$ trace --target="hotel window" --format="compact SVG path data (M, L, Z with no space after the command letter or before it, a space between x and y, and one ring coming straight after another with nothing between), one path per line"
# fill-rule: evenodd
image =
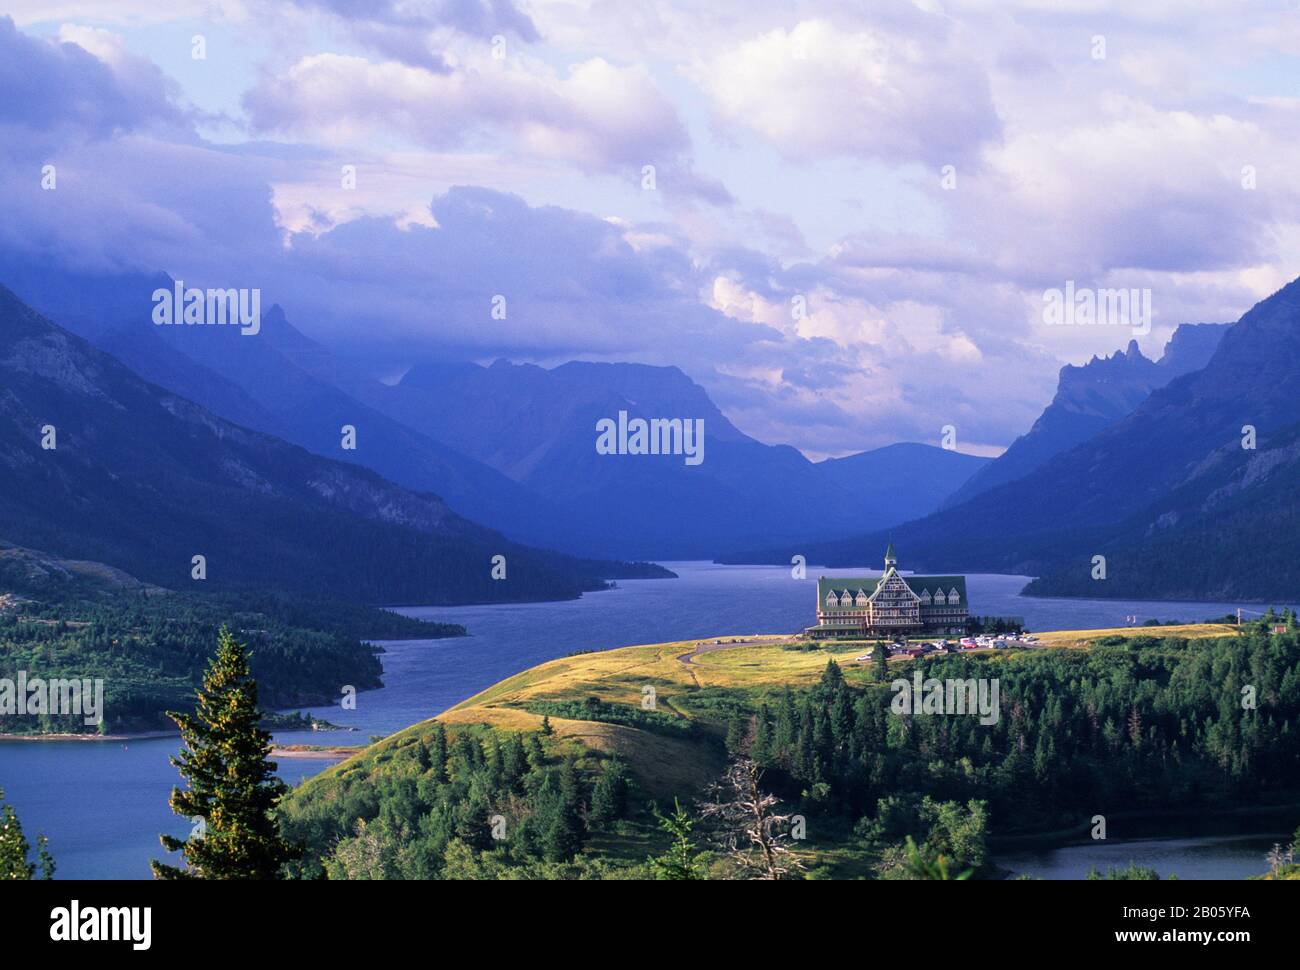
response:
M960 599L957 590L954 588L950 590L948 599L949 603L955 605L959 603Z

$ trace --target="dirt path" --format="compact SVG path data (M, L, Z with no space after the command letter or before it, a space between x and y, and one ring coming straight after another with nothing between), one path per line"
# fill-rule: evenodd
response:
M721 650L761 644L766 645L781 642L790 638L775 636L765 636L739 639L734 642L727 640L719 643L711 640L697 642L695 649L688 653L678 655L676 659L685 667L695 683L697 688L703 688L694 669L696 665L695 658L707 653Z

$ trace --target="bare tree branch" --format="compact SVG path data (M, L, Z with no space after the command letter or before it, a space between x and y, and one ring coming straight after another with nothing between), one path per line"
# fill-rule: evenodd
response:
M757 879L779 880L804 866L789 848L791 815L774 812L781 802L777 796L761 791L762 769L750 758L740 758L728 766L721 779L709 789L708 799L701 807L702 816L715 820L718 827L716 839L742 871Z

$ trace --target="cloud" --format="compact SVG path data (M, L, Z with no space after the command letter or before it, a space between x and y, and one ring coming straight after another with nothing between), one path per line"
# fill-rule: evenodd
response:
M11 17L20 25L93 20L117 25L128 24L154 24L182 20L194 20L216 15L238 16L243 6L242 0L170 0L165 5L153 0L115 0L110 5L101 0L9 0L6 7Z
M280 249L281 239L270 203L271 193L263 172L235 154L143 136L127 136L69 146L52 156L57 166L57 190L43 191L37 170L0 169L0 244L10 250L66 263L72 268L99 271L158 271L198 274L217 280L255 280L238 285L259 286Z
M1112 330L1041 326L1041 290L1064 284L1151 287L1157 322L1143 348L1151 354L1179 321L1232 319L1300 267L1299 189L1285 165L1300 149L1296 103L1278 52L1300 49L1300 32L1261 5L1247 19L1212 5L1190 20L1168 5L1132 13L1100 1L1064 14L1049 5L951 2L938 13L898 2L863 5L743 3L551 4L249 3L212 15L233 36L274 37L256 75L235 77L256 141L217 145L200 140L175 85L147 58L149 32L109 33L88 13L47 41L0 22L0 77L15 94L0 104L0 246L13 254L260 286L303 328L386 373L422 356L625 359L683 366L749 434L830 455L900 439L934 440L943 424L956 424L963 449L1005 444L1026 428L1050 396L1060 362L1115 350L1126 341ZM58 192L39 190L39 164L58 163ZM1094 62L1088 40L1104 29L1110 58ZM341 164L358 164L356 190L339 186ZM642 166L654 165L659 192L640 191ZM491 58L493 34L509 36L505 60ZM491 297L507 297L508 317L492 319ZM955 189L940 186L943 164L956 165ZM1249 164L1258 187L1241 184Z
M162 72L145 59L128 54L114 35L89 28L64 27L57 43L20 33L10 17L0 17L0 101L0 125L19 127L48 143L60 138L99 138L160 123L180 125L184 114L170 100L171 91ZM10 149L22 147L4 139Z
M525 42L535 42L540 38L532 19L508 0L425 0L418 2L391 0L360 2L353 0L294 0L295 5L305 11L326 13L359 43L386 58L438 72L445 72L449 66L439 50L439 39L448 31L483 39L510 36Z
M671 244L638 248L625 238L625 227L582 213L551 206L532 207L519 197L482 188L456 187L435 199L429 209L432 225L410 224L401 229L389 219L362 218L319 234L295 233L287 252L283 275L287 307L300 306L331 339L352 345L353 352L419 355L450 347L470 356L527 355L548 358L672 355L667 348L687 346L710 356L724 355L753 330L706 307L698 298L700 276L689 254ZM505 297L506 318L493 318L493 298Z
M1125 268L1183 272L1242 267L1264 259L1267 242L1258 229L1276 217L1279 199L1296 200L1296 190L1275 166L1296 146L1278 140L1250 118L1163 110L1126 100L1109 104L1105 112L1062 128L1018 131L989 156L990 173L975 176L951 196L962 229L971 234L979 220L983 242L1003 266L1025 280L1090 276ZM1256 182L1264 180L1264 191L1244 187L1245 167L1256 168ZM996 207L1002 217L994 224L986 217Z
M937 441L943 424L956 423L971 446L1004 443L1029 424L1051 391L1050 379L1027 378L999 390L999 407L988 408L988 389L969 375L986 367L1014 369L1025 359L1023 347L983 349L944 308L883 293L876 298L840 292L833 267L811 267L792 274L757 252L735 248L701 261L672 229L605 220L554 206L531 206L519 197L481 188L457 187L432 200L430 226L365 217L320 233L296 233L277 272L277 297L294 319L310 321L310 331L376 371L430 356L529 359L548 364L576 357L678 365L707 388L742 429L764 440L794 443L814 454L840 454L901 439ZM492 316L493 298L505 297L505 319ZM793 296L805 297L806 314L792 313ZM800 292L793 283L822 281Z
M982 146L997 139L1001 128L983 67L955 43L945 21L935 15L906 37L879 28L845 29L826 19L804 20L790 30L778 29L753 37L703 60L690 73L710 98L720 124L757 131L788 159L806 160L835 156L933 164L960 163L974 159Z
M977 343L964 327L980 318L961 312L959 294L918 294L918 299L892 292L891 286L838 280L834 264L763 274L760 280L738 271L714 279L711 304L730 317L760 323L783 334L779 341L765 340L739 350L733 364L719 363L717 368L730 379L718 387L719 404L739 427L763 439L794 441L810 455L839 455L900 440L938 442L945 424L957 426L963 450L985 453L1007 443L1030 424L1055 386L1046 365L1052 358L1011 341ZM1016 379L999 381L994 390L977 374L1016 374Z
M518 151L542 158L566 162L589 171L620 169L638 177L644 164L679 167L689 139L672 105L659 91L648 72L641 67L620 68L598 57L573 65L563 77L536 63L495 61L486 52L471 56L447 74L390 61L377 63L355 56L326 53L303 58L282 75L267 78L245 95L244 103L255 131L349 143L371 134L402 135L427 149L472 148L504 138Z

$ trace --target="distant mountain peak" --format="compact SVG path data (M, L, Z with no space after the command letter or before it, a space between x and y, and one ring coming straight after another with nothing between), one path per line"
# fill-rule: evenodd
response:
M441 498L425 490L406 489L358 464L320 456L272 436L227 422L187 397L144 379L116 358L47 319L4 287L0 287L0 462L7 467L0 491L0 538L23 547L47 550L51 556L107 563L149 582L178 588L190 583L191 556L205 556L212 585L291 589L379 602L472 602L569 597L601 585L593 575L598 570L616 575L623 567L610 563L585 563L520 546L455 514ZM509 554L515 571L510 584L495 583L476 565L496 553ZM259 373L284 381L289 367L281 357ZM57 429L57 445L47 448L40 435L45 422ZM262 346L237 335L231 347ZM379 414L366 427L378 438Z
M1056 455L1083 442L1136 410L1152 393L1179 376L1203 368L1215 352L1230 324L1182 324L1174 330L1158 363L1143 355L1136 339L1130 339L1126 348L1104 357L1095 355L1086 365L1065 365L1060 370L1056 395L1027 433L1017 438L1002 456L977 472L950 497L945 507L958 505L989 489L1025 477Z
M1221 343L1225 334L1233 323L1184 323L1177 326L1165 346L1158 364L1174 376L1202 369L1206 365Z

